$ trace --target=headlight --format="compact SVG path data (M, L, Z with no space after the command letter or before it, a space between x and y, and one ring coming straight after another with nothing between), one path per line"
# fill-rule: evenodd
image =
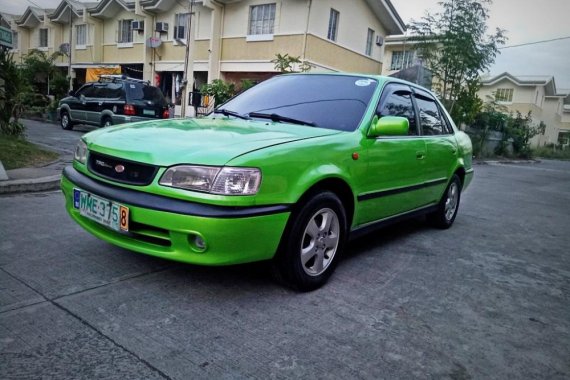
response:
M74 155L74 159L83 164L87 163L86 162L87 150L87 146L83 140L79 140L79 141L76 147Z
M223 167L215 167L197 166L181 165L167 169L159 181L160 185L225 195L251 195L257 193L261 180L261 173L259 169L255 168Z

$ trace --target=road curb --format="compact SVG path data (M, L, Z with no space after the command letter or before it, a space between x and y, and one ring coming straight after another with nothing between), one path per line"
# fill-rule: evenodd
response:
M60 184L61 174L32 179L9 180L0 182L0 194L9 194L18 193L35 192L53 190L59 189Z

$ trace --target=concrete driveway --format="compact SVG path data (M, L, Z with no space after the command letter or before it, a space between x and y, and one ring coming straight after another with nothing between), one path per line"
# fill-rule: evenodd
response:
M473 186L465 193L455 225L445 232L426 227L421 220L408 221L354 242L327 286L311 293L298 294L273 283L262 265L208 268L173 263L122 250L94 238L72 222L63 209L63 198L60 192L0 197L0 379L121 379L348 378L559 379L570 377L570 162L545 161L534 165L477 165ZM235 245L247 244L247 237Z

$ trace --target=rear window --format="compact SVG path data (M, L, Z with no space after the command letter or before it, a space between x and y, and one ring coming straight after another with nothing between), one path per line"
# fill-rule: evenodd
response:
M150 101L154 104L158 104L163 105L166 103L163 95L161 91L157 88L152 86L144 85L137 83L130 83L126 82L125 85L127 91L128 97L130 102L137 103L137 102L146 103Z

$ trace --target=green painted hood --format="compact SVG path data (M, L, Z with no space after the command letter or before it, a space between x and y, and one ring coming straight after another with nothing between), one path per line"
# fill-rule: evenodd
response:
M101 129L86 134L83 138L90 150L117 157L162 166L181 164L223 165L234 158L249 152L271 146L299 140L342 133L338 131L313 127L271 122L231 119L223 118L187 119L175 119L129 124Z

